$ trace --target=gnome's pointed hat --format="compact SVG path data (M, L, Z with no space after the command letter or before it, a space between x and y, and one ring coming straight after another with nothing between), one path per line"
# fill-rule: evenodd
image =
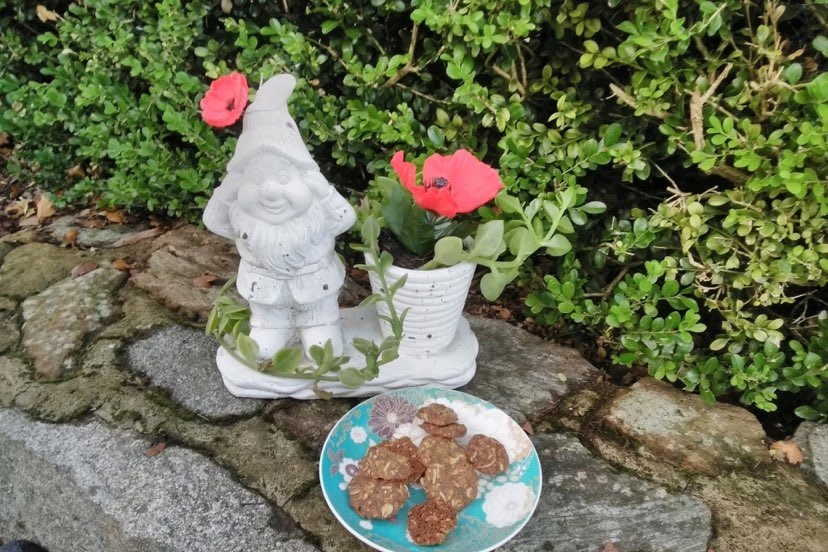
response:
M228 171L244 168L243 164L259 153L270 151L282 154L301 167L308 169L318 168L302 139L297 126L287 110L287 100L296 84L295 78L288 74L280 74L269 79L258 89L254 100L244 113L242 134L239 136L233 156L227 166Z

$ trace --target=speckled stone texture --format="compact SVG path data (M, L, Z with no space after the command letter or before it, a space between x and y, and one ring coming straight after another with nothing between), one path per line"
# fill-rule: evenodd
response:
M239 551L260 552L312 552L317 550L285 514L267 503L263 498L244 488L205 456L187 449L170 446L153 458L143 454L151 443L98 423L57 426L33 421L11 410L0 409L0 538L34 538L54 552L76 550L89 552L191 552Z
M175 325L163 329L128 346L125 356L128 368L149 378L152 384L166 389L175 401L187 409L207 417L214 418L255 414L265 403L261 400L236 398L226 389L215 363L215 356L218 345L213 338L196 329Z
M606 541L613 541L621 551L705 552L711 533L711 513L700 500L687 495L669 493L663 488L633 476L615 470L606 463L593 457L575 438L561 434L543 434L532 439L540 457L544 481L539 505L532 519L514 539L498 550L506 552L524 552L550 550L556 552L599 552Z
M204 289L195 286L192 280L207 273L216 275L222 281L234 276L238 268L239 259L233 242L216 236L196 227L188 225L169 232L155 240L152 246L153 250L145 268L140 269L133 274L131 281L171 308L188 316L205 320L209 313L221 286L217 285Z
M668 463L694 473L712 475L736 468L753 468L770 459L764 442L765 433L757 419L745 409L725 404L706 405L699 397L650 378L644 378L628 389L620 392L607 407L603 419L609 428L623 439L634 443L639 454L649 459Z
M474 378L460 390L482 398L502 409L520 423L544 410L560 399L580 389L593 385L600 377L600 372L574 350L541 339L503 321L471 316L468 320L479 342L480 348L477 359L477 372Z
M126 273L107 267L102 267L77 278L64 279L23 302L23 344L27 352L33 357L36 372L42 379L57 379L76 366L72 353L81 347L86 336L101 329L105 322L118 313L113 298L114 292L126 278Z
M803 451L805 458L802 468L814 479L820 482L824 488L828 489L828 425L824 424L818 424L806 421L802 423L795 433L794 440L800 447Z
M114 224L108 225L101 228L87 228L77 224L76 218L70 215L57 218L49 224L48 231L55 242L61 243L66 233L72 230L76 231L75 243L83 248L101 249L110 247L125 237L147 228L147 224L138 225Z

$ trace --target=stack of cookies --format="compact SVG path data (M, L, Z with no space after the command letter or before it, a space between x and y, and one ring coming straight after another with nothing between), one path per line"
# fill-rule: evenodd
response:
M427 501L411 508L408 518L408 530L413 541L420 545L434 545L442 543L457 524L457 513L477 497L478 472L488 475L495 475L506 470L509 465L508 455L502 444L493 438L483 435L474 435L465 450L453 440L466 435L467 430L452 409L436 402L418 410L417 416L421 421L421 428L428 433L418 448L408 437L388 440L370 448L359 464L359 472L351 481L348 488L351 506L363 517L387 519L395 515L409 499L407 484L419 482L425 490Z

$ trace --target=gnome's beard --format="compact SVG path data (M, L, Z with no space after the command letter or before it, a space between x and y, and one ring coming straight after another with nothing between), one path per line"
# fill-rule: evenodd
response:
M313 203L305 212L277 225L264 222L244 211L237 203L233 203L229 211L229 220L237 239L236 244L243 259L259 267L286 277L303 273L302 268L325 259L334 250L334 237L326 231L325 214L319 203Z

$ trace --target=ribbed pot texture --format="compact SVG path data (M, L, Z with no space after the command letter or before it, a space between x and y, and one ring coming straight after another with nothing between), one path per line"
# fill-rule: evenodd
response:
M390 267L386 275L387 283L391 285L404 275L408 276L405 285L394 295L394 307L398 314L402 314L406 309L410 309L404 321L403 330L403 339L399 348L400 355L421 355L436 354L448 347L455 335L475 270L474 263L465 262L453 266L432 270L416 270L406 269L395 266ZM379 279L375 273L369 273L372 290L376 293L382 292ZM380 319L380 326L383 338L392 334L390 324ZM379 315L388 316L388 306L381 302L376 304ZM373 259L366 254L366 262L373 264Z

